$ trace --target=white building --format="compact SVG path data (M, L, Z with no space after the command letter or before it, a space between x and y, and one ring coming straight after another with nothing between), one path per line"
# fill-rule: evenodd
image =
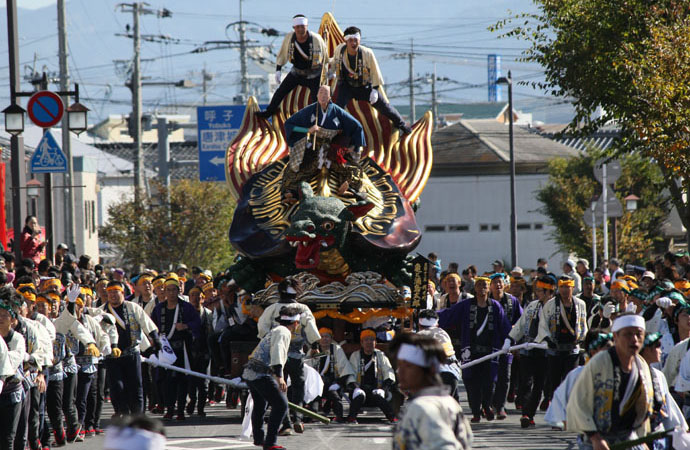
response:
M434 162L430 178L422 194L416 220L424 234L417 251L425 255L432 251L438 254L445 268L449 262L457 262L462 270L472 263L482 272L491 269L492 260L501 259L510 267L510 199L509 132L508 125L493 119L464 120L435 132L432 138ZM516 165L516 201L518 265L526 269L536 267L537 258L547 258L550 268L558 273L566 256L548 236L553 230L547 217L539 212L541 205L535 194L548 180L547 165L549 160L556 157L571 157L579 154L576 150L539 135L526 127L514 126L514 150Z

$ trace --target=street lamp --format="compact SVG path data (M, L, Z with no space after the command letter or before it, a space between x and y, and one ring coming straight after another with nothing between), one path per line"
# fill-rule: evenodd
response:
M513 129L514 125L513 116L512 79L511 71L508 71L507 77L501 77L496 80L496 84L507 84L508 88L509 104L509 145L510 167L510 194L511 212L510 223L511 239L511 253L512 265L514 268L517 264L518 253L517 250L517 234L516 211L516 202L515 193L516 189L515 182L515 173L514 144Z
M37 208L36 201L40 194L40 189L43 187L39 180L36 179L32 179L26 182L26 192L31 202L32 210L32 215L36 216L37 212Z
M624 198L624 199L626 206L626 210L631 212L636 210L637 208L637 203L641 199L633 194L631 194Z
M82 104L77 101L73 104L67 108L68 122L68 129L78 135L87 130L87 112L90 110Z
M13 102L12 104L3 110L5 117L5 130L10 134L14 136L21 134L24 130L24 115L25 111L22 107L17 104Z

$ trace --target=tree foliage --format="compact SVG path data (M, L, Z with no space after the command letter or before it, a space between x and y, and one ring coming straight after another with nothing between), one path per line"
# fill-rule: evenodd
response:
M166 268L171 264L183 263L217 271L227 267L233 262L233 251L229 242L228 233L235 205L225 185L220 183L208 183L192 180L181 180L170 186L170 204L166 203L167 192L165 186L155 185L158 194L149 198L143 195L138 203L131 199L125 199L109 208L109 222L99 230L100 238L116 247L124 264L134 266L141 264L151 268Z
M690 186L690 3L685 0L629 0L618 2L603 0L534 0L540 11L535 14L520 14L498 23L495 28L503 30L505 36L515 36L529 41L531 45L524 53L524 60L538 63L545 69L545 80L533 84L550 94L571 100L577 112L568 131L573 133L588 134L600 127L604 122L613 119L620 126L621 138L616 150L622 153L640 153L657 162L663 174L673 202L685 227L690 231L690 208L683 194ZM607 112L602 118L594 113L600 106Z
M602 156L602 151L590 149L579 157L567 159L559 158L552 160L549 167L549 181L537 192L537 198L543 205L541 210L550 220L555 228L551 237L563 251L585 257L592 254L592 236L590 227L585 226L583 217L590 204L592 197L601 193L602 186L593 176L594 162ZM648 258L656 241L660 240L660 228L668 213L668 199L663 191L664 179L658 167L639 155L630 155L621 159L622 175L617 181L614 187L618 199L625 206L623 198L632 193L641 198L636 211L632 212L624 211L624 216L617 220L618 242L618 256L628 262L640 262ZM603 229L600 223L597 232L597 255L603 255ZM611 232L608 239L612 239Z

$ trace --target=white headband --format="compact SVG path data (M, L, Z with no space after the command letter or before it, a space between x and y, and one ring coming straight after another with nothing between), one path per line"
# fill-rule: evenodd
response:
M157 433L142 429L124 428L110 426L107 430L105 440L103 446L103 450L165 450L166 445L166 441L165 437Z
M643 317L638 315L623 315L616 319L613 324L611 331L616 332L623 328L630 327L637 327L645 330L645 321Z
M307 26L308 24L308 20L306 17L302 16L298 17L293 18L293 26L298 26L302 25Z
M438 319L430 318L420 318L419 320L419 324L426 327L434 327L438 325Z
M354 34L349 34L344 36L344 38L346 41L350 39L354 39L361 40L361 34L358 32Z
M414 345L403 343L398 350L397 359L406 361L423 368L427 368L439 365L435 358L428 358L422 349Z
M297 294L296 290L291 286L288 286L286 290L286 293L291 294Z
M282 315L280 316L280 320L283 321L295 322L300 320L300 314L299 314L292 316Z

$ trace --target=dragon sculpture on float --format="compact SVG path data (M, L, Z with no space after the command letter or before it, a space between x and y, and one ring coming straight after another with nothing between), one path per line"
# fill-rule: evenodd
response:
M345 108L363 125L367 145L360 160L362 187L359 196L339 196L338 191L341 181L335 172L324 167L315 177L299 185L299 201L293 203L282 201L281 190L289 159L284 128L285 120L308 104L309 90L299 85L285 97L271 122L258 116L259 108L253 96L249 99L241 128L226 152L226 178L237 206L229 232L230 241L242 257L228 270L239 287L251 293L265 288L268 280L276 281L306 271L318 277L322 283L343 282L349 275L359 272L376 272L395 286L409 285L411 280L411 263L408 255L419 243L421 236L412 206L418 199L428 179L432 164L431 136L433 125L432 115L429 111L413 125L411 134L403 135L367 102L352 100ZM342 32L330 13L325 13L318 32L324 37L331 57L336 46L344 41Z

